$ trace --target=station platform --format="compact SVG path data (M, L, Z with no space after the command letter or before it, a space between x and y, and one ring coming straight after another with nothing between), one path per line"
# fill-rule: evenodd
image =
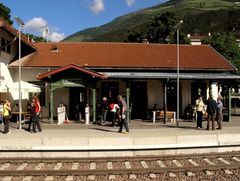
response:
M203 121L203 129L196 129L196 122L189 120L180 120L177 128L176 123L168 122L165 124L158 120L154 123L150 120L131 120L129 126L130 130L129 134L118 133L118 127L105 126L93 124L86 125L81 121L71 121L67 124L49 124L47 120L41 120L42 132L32 133L26 131L28 124L22 125L21 131L16 123L10 123L10 128L11 134L0 134L0 157L86 157L97 157L120 156L162 155L168 155L215 152L240 151L240 116L232 116L231 122L223 122L223 130L205 130L207 121ZM3 130L3 125L0 125L0 129Z

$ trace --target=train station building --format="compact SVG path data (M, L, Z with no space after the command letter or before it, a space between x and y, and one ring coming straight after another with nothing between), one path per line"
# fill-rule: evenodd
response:
M177 108L177 77L179 76L180 83L179 100L179 114L182 118L185 109L189 104L194 105L196 100L199 95L203 95L206 100L211 93L216 99L220 93L224 98L224 107L231 107L229 100L233 84L240 76L236 74L236 67L233 65L209 45L179 45L179 57L177 56L177 45L169 44L124 43L95 43L73 42L43 42L39 43L33 42L23 35L21 41L22 48L21 59L18 59L18 39L7 46L3 45L18 37L17 30L15 29L2 19L0 19L0 31L1 47L5 46L1 51L1 65L7 67L14 82L19 81L18 74L19 66L21 66L22 77L22 81L30 83L40 88L39 97L43 108L42 113L42 117L47 118L52 122L57 115L57 107L61 102L66 106L69 119L75 119L76 113L76 106L79 106L84 119L84 111L86 106L90 107L91 120L97 120L97 106L101 101L103 96L116 102L117 95L121 94L125 97L127 104L128 119L148 119L154 105L160 110L167 108L166 110L176 112ZM1 87L6 81L6 74L1 74ZM8 91L1 91L1 100L9 93ZM34 92L29 90L27 99L30 99ZM179 68L176 62L179 58Z

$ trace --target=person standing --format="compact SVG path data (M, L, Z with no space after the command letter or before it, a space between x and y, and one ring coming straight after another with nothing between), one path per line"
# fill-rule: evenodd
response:
M35 100L33 99L31 103L29 108L30 116L29 121L29 125L27 130L30 132L31 132L31 126L33 126L33 120L35 116Z
M203 101L201 94L198 99L197 99L195 103L197 116L197 128L200 129L202 128L202 118L205 105Z
M109 105L107 99L107 97L103 97L103 100L101 106L102 112L101 121L101 125L104 125L106 123L107 115L109 109Z
M10 103L6 98L3 106L3 115L4 129L3 133L6 134L10 134L11 132L9 130L9 118L11 110L11 105Z
M116 114L120 108L117 103L116 105L114 102L115 101L112 101L109 106L112 118L112 127L116 126L115 125L116 118Z
M209 130L209 126L211 120L212 122L212 130L215 130L215 123L216 115L217 107L217 103L213 98L211 95L207 103L207 111L208 115L207 126L206 130Z
M221 100L222 100L222 97L220 96L218 96L217 101L217 113L216 118L218 126L219 127L217 129L221 130L222 128L223 115L222 111L223 107L223 104Z
M43 131L42 130L41 127L39 120L39 116L41 109L40 103L38 98L37 95L34 99L35 103L35 114L33 120L33 132L36 133L36 127L37 127L39 132Z
M126 103L122 96L120 95L118 95L118 104L120 109L119 110L119 117L120 127L118 131L120 133L122 133L122 129L124 125L126 132L127 133L129 133L129 129L127 120L126 119Z

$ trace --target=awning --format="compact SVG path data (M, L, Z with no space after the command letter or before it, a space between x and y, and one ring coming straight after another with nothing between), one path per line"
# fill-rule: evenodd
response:
M176 79L177 77L177 73L157 72L102 72L109 78L117 78L136 79L167 79L165 78L172 79ZM220 79L224 80L225 79L240 79L240 75L233 74L227 73L179 73L179 79L205 79L209 80Z

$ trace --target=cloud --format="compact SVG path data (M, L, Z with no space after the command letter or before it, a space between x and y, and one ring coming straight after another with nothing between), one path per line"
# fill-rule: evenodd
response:
M27 22L26 23L24 27L24 29L27 33L31 32L30 33L36 34L36 32L40 34L41 37L42 35L42 33L45 27L48 27L48 24L46 20L45 20L41 17L34 17L34 18L30 20ZM53 42L57 42L62 40L63 38L64 40L65 35L64 33L60 33L58 32L58 28L54 27L49 27L48 40L52 41Z
M25 24L24 29L28 31L42 31L43 28L47 26L47 21L45 20L41 17L34 17L34 18L30 20Z
M48 39L52 42L58 42L64 39L65 38L65 34L64 33L50 32L49 37L48 35Z
M127 6L130 7L135 3L135 0L126 0Z
M105 10L105 8L103 0L94 0L90 7L90 10L95 13L97 14Z

